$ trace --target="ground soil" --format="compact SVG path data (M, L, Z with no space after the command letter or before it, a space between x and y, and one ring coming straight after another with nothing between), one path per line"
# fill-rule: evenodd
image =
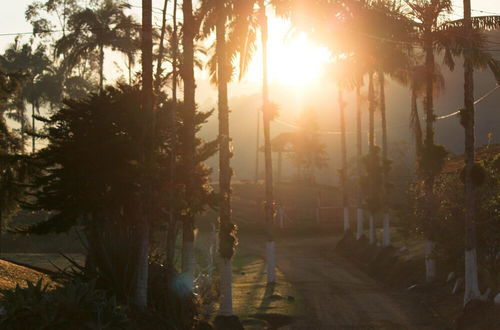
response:
M352 263L335 252L334 248L338 239L331 237L300 238L288 237L277 242L277 260L279 269L301 297L302 311L287 328L296 329L445 329L444 324L424 307L411 293L399 290L390 289L369 276ZM258 245L264 246L262 242L256 242L255 238L249 238L241 237L241 246L242 250L253 250L257 253L263 253Z

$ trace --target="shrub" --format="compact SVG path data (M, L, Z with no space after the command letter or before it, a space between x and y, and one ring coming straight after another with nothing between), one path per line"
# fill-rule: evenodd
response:
M0 328L5 329L123 329L128 327L129 320L123 307L119 306L114 297L109 297L103 291L95 289L94 282L87 283L75 281L66 283L63 287L50 288L40 280L36 283L28 282L26 288L17 287L13 290L1 290L3 296L0 303L6 311L0 318Z

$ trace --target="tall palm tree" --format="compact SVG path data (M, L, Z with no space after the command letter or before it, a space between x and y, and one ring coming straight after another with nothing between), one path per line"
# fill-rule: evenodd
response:
M474 76L473 60L468 50L465 54L464 73L464 100L465 108L462 115L462 120L465 132L465 233L465 282L464 305L471 300L480 296L477 267L476 238L476 227L474 222L475 216L475 188L472 176L472 172L475 161L475 134L474 83ZM471 9L471 0L464 0L464 27L466 39L472 38Z
M177 133L176 129L177 125L177 105L178 53L177 11L177 0L173 0L173 28L171 40L172 56L172 107L170 119L171 135L171 143L170 168L169 179L170 177L169 198L170 202L174 200L175 188L174 184L176 173L175 169L177 150ZM169 221L167 237L167 244L166 263L169 270L173 268L175 253L175 246L177 234L177 228L176 223L177 221L175 204L171 202L169 212Z
M131 33L125 28L131 24L126 24L129 19L124 13L124 10L131 7L126 2L114 0L105 0L95 9L87 8L72 14L68 21L68 25L72 32L65 35L56 42L56 54L59 56L64 54L64 65L70 69L77 65L80 61L97 51L99 60L99 88L102 90L104 86L104 71L105 49L109 48L123 52L128 55L130 54L130 44L132 40L126 37Z
M146 123L144 141L144 161L146 168L152 161L153 150L152 145L154 128L153 117L153 75L152 52L152 4L151 0L142 0L142 23L141 40L142 62L142 110L146 118ZM142 205L142 213L140 219L138 219L138 236L139 246L137 256L137 278L134 297L134 304L143 310L147 307L148 299L149 258L150 220L150 210L152 194L149 187L152 183L146 178L145 187L142 198L138 206Z
M262 99L264 143L265 173L265 193L266 197L265 210L265 217L267 238L266 247L267 275L267 283L273 283L277 280L275 271L276 265L275 256L274 227L274 194L273 183L272 156L270 124L273 114L273 108L269 98L268 75L267 50L268 34L268 21L266 13L266 7L263 0L258 1L261 32L261 41L263 65L262 72Z
M229 117L228 94L227 86L230 79L231 71L226 44L227 5L225 0L216 0L215 9L217 14L216 23L216 50L215 54L217 63L218 108L219 112L219 183L220 199L219 203L220 213L220 229L219 238L220 246L219 248L222 259L221 282L221 295L219 316L233 316L232 301L232 257L234 252L235 234L235 226L231 221L231 181L232 171L230 165L231 152L230 147Z
M479 29L498 29L500 26L500 16L495 16L475 18L471 17L471 0L463 0L464 8L463 31L465 35L466 44L466 48L464 52L464 103L465 107L461 114L461 122L464 127L465 135L465 166L464 170L465 184L465 282L464 305L480 296L478 277L477 258L476 245L477 247L475 217L476 210L475 185L472 174L475 162L475 120L474 97L474 67L477 62L481 62L477 57L477 45L474 45L474 40L478 39L474 34L475 30ZM496 77L498 77L498 72L496 67L489 65Z

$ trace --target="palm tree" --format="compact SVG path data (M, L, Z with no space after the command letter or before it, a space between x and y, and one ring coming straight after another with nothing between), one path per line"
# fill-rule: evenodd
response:
M26 103L31 104L31 116L32 122L31 126L32 140L32 151L35 152L35 118L43 102L49 98L48 93L58 88L53 80L55 78L53 66L47 55L46 48L41 45L35 48L30 44L26 44L18 46L17 41L10 46L0 58L0 67L8 73L14 74L14 73L26 75L22 87L18 93L16 99L11 99L10 103L3 105L15 113L10 116L21 124L21 133L23 149L24 150L26 130L28 124L25 115L27 111L26 107Z
M237 318L233 315L232 298L232 259L236 243L236 227L231 220L231 184L232 170L230 164L231 155L230 146L229 114L228 97L228 85L232 75L232 66L231 59L236 49L230 43L236 43L234 35L235 30L233 25L228 32L228 26L235 23L241 4L223 0L207 0L202 2L199 14L203 21L202 34L205 38L215 29L216 37L214 55L209 62L209 67L212 78L211 82L217 85L218 91L219 147L219 219L220 223L219 236L219 250L222 262L220 285L221 289L220 306L216 322ZM228 41L228 37L233 39Z
M274 225L274 196L272 162L272 153L270 131L270 124L273 114L273 108L269 98L267 58L268 24L266 12L266 7L263 0L258 1L261 32L261 40L263 64L262 73L262 98L263 104L262 108L263 112L264 149L265 167L265 193L266 197L265 210L266 233L267 237L266 248L267 274L267 283L275 283L276 279L275 272L276 264L275 258Z
M146 118L146 133L144 137L144 162L146 167L152 163L152 155L154 151L152 145L154 128L153 117L153 78L152 47L152 4L151 0L142 0L142 25L141 40L142 62L142 110ZM142 309L146 309L148 302L149 255L150 225L149 227L150 216L149 218L152 195L150 187L151 182L146 182L142 200L137 206L141 205L143 213L138 225L138 234L139 247L137 255L137 278L135 290L134 301L135 305Z
M475 30L479 29L491 29L500 27L500 16L473 18L471 16L471 0L464 0L464 9L463 30L465 37L467 47L464 53L464 103L465 107L461 113L461 122L464 127L465 135L465 165L464 169L465 185L465 280L464 305L471 300L479 298L480 294L478 281L476 228L475 219L476 210L475 185L472 174L475 163L475 120L474 97L474 66L479 62L477 56L477 47L473 41L478 38L474 35ZM489 65L496 77L498 77L496 67Z
M476 240L476 227L474 222L475 216L475 188L472 176L472 172L475 161L475 130L474 126L475 122L474 95L474 76L473 60L469 51L465 53L464 74L464 100L465 108L463 112L462 119L465 132L465 231L465 282L464 305L471 300L480 296L477 267ZM471 4L470 0L464 0L464 28L466 35L466 39L472 38L471 8Z
M129 18L124 13L124 9L131 7L123 1L108 0L104 0L97 9L86 8L71 15L69 19L68 25L72 32L65 35L56 42L56 54L59 56L65 54L64 58L63 65L69 69L73 68L76 65L83 59L90 56L93 52L98 51L99 67L99 87L102 91L104 84L104 70L105 48L109 48L120 51L130 56L131 52L131 38L129 40L131 23Z
M436 118L433 107L434 103L433 98L436 67L435 60L435 53L444 52L444 62L450 69L454 69L454 56L467 54L475 60L467 64L484 65L489 57L480 50L485 39L480 34L480 30L496 28L500 25L500 20L495 16L485 16L475 18L468 23L473 29L465 33L463 20L451 21L445 21L441 19L442 15L452 11L452 5L451 0L433 0L426 2L414 0L406 2L411 10L409 16L414 20L414 24L417 30L417 41L421 43L425 58L425 75L426 85L424 105L425 119L426 124L423 144L421 150L419 165L419 171L424 181L424 193L427 205L424 216L427 222L424 229L427 240L426 245L426 278L428 282L435 279L436 273L433 252L435 245L433 237L432 222L436 215L434 192L434 182L443 165L446 152L443 147L434 144L434 129L433 125ZM476 34L469 40L463 37L463 33ZM472 67L467 70L469 76ZM473 148L473 142L472 147L469 140L469 147ZM470 100L467 101L470 107Z
M169 177L171 184L169 188L169 200L173 202L175 193L175 188L172 183L175 181L176 173L175 169L177 152L177 133L176 129L177 125L177 96L178 62L178 46L177 23L177 0L173 0L173 27L171 43L172 53L172 108L170 117L171 137L171 142L170 169ZM166 262L168 269L173 269L174 258L177 233L177 229L176 224L177 220L176 213L177 212L174 203L170 203L169 216L169 221L167 237L167 245Z

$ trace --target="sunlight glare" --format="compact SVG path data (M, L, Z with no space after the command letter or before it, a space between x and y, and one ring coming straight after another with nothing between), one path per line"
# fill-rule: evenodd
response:
M316 45L309 40L304 32L296 35L288 36L289 28L289 23L283 20L271 16L269 23L268 64L269 83L274 83L282 85L301 86L307 85L319 79L322 75L324 65L331 59L331 54L326 48ZM260 53L260 44L256 56L252 62L248 74L248 79L252 81L260 81L262 77L262 57Z

